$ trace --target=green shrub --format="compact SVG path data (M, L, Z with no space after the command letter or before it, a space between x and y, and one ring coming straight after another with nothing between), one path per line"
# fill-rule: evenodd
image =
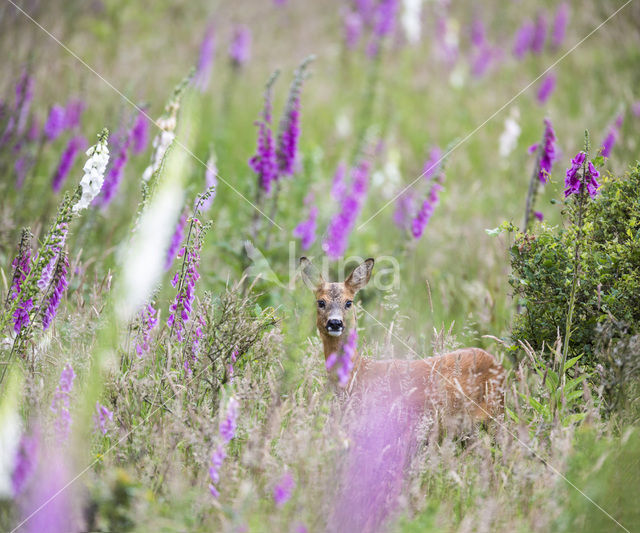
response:
M633 333L640 330L640 163L623 177L606 176L602 180L602 186L597 197L587 202L584 213L579 261L578 281L570 342L570 355L585 354L581 362L592 366L599 362L596 349L598 325L608 320L625 323ZM513 339L526 339L536 351L553 344L559 335L563 337L573 274L573 260L578 233L575 210L568 203L563 212L569 223L564 227L550 227L542 223L537 234L517 233L510 252L512 271L510 280L520 311L513 323Z

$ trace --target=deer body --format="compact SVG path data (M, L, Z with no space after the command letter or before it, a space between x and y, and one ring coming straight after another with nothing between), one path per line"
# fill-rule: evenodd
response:
M366 402L371 397L388 404L400 400L411 412L418 413L433 411L446 418L464 417L476 421L484 421L503 413L503 392L505 371L492 355L480 348L466 348L446 354L418 360L373 360L362 357L355 351L352 357L352 369L345 387L349 394ZM323 342L325 361L343 349L348 336L345 332L355 328L355 312L352 305L356 293L369 281L374 261L370 258L357 267L344 283L326 283L306 258L302 258L303 278L306 284L314 290L317 302L317 327Z

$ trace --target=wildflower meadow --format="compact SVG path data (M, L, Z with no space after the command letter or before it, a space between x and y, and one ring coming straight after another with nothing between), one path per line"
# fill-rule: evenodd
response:
M77 1L5 0L0 7L0 42L5 50L0 85L0 530L15 532L353 532L640 531L640 4L637 0L458 2L447 0L401 0Z

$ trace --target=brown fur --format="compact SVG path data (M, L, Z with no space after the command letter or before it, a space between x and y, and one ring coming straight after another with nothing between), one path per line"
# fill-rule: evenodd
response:
M430 357L420 360L371 360L356 354L352 373L346 389L351 394L363 397L369 391L393 401L401 398L412 411L432 410L445 417L467 417L474 421L484 421L504 412L503 398L505 371L492 355L480 348L466 348L442 355ZM357 291L369 281L374 260L368 260L357 267L345 283L327 283L320 276L314 279L310 264L304 257L301 261L304 267L303 276L307 285L314 288L315 299L325 301L323 308L317 306L317 327L323 343L325 359L331 354L340 351L350 329L356 326L355 307L345 308L346 303L353 300ZM327 320L339 315L344 322L346 330L338 337L330 336L326 328Z

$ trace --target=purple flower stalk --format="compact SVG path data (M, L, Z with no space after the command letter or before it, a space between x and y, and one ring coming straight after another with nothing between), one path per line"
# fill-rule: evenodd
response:
M278 176L275 145L271 128L271 88L276 77L272 77L267 84L264 97L264 106L261 119L254 123L258 128L258 133L256 154L249 161L249 167L256 173L258 177L260 187L268 194L271 190L272 182L277 181Z
M553 72L549 72L543 79L540 85L538 90L537 95L538 102L542 105L546 102L553 92L555 88L556 84L556 76Z
M11 477L13 495L18 496L23 492L27 484L32 476L36 466L38 449L38 439L37 435L29 435L23 434L20 441L16 454L13 471Z
M72 130L80 125L81 118L86 106L83 100L77 99L72 99L68 101L65 110L65 123L64 127L68 130Z
M13 273L12 284L8 294L13 301L20 295L23 283L31 271L31 235L28 230L24 230L22 235L18 254L12 262Z
M233 66L237 68L241 67L250 59L251 49L251 42L252 38L250 29L244 25L238 25L234 29L232 41L229 47L229 53Z
M343 255L347 247L349 236L351 232L363 205L367 192L370 168L370 162L363 158L352 170L352 183L351 190L344 195L340 207L340 211L333 216L327 229L327 236L323 243L323 249L331 259L336 259Z
M316 238L318 207L311 205L309 211L309 215L307 219L299 223L293 231L293 236L301 239L301 245L303 250L308 250L315 241ZM313 200L313 196L311 193L305 200L305 204L310 205Z
M555 134L550 119L544 119L545 127L542 146L542 152L540 157L539 174L538 176L542 184L546 184L556 157L555 148Z
M237 429L238 403L236 399L232 395L228 402L225 418L220 422L219 429L219 433L222 438L224 443L226 444L234 438Z
M345 43L348 49L355 49L362 35L363 29L363 21L361 16L359 13L351 11L345 11L343 18L343 23Z
M76 376L71 365L67 363L61 373L59 383L56 389L51 405L51 410L55 413L56 417L54 425L60 443L64 442L68 436L71 423L70 406L70 396L73 386L73 382Z
M184 232L187 220L187 212L185 208L182 213L174 231L167 253L164 267L166 272L170 270L180 248L180 246L184 237Z
M146 150L149 138L149 122L143 109L141 110L138 115L132 129L132 139L133 143L132 150L135 155L138 155Z
M547 33L547 18L544 13L540 13L537 17L531 42L531 50L534 54L538 54L543 51Z
M328 371L336 365L336 374L338 378L338 382L341 387L346 387L350 378L353 367L355 357L357 348L357 331L354 327L350 332L347 341L342 348L341 354L334 353L330 354L325 363Z
M19 334L26 325L27 327L30 323L30 312L33 308L33 299L29 298L20 302L17 307L13 314L14 324L14 329L15 333Z
M347 184L345 183L346 171L346 166L344 162L340 162L337 167L332 181L331 198L337 201L341 200L347 192Z
M19 137L24 131L26 126L30 108L33 97L33 87L34 83L32 78L25 68L15 88L15 108L17 119L16 128L16 132Z
M62 155L52 181L52 188L55 193L58 193L61 189L79 153L87 148L88 144L85 138L81 136L77 136L70 139L65 150Z
M481 47L477 48L476 52L472 55L471 62L471 72L474 77L480 78L485 75L490 65L493 58L493 50L486 44Z
M149 352L150 348L151 330L158 324L157 312L154 308L150 302L140 313L141 321L141 342L136 344L136 352L138 357L142 357L144 354Z
M595 198L598 192L600 186L597 179L600 175L591 161L588 161L587 168L583 173L582 180L578 172L583 165L586 157L585 153L581 151L571 161L571 167L567 169L565 181L565 199L573 194L580 195L584 186L591 198Z
M215 51L215 34L213 25L209 25L207 29L201 45L194 81L194 85L202 92L204 92L209 84Z
M569 17L569 6L566 2L561 4L558 7L555 14L551 36L551 45L553 50L560 48L564 40Z
M393 215L393 221L398 228L405 230L409 229L411 220L412 213L415 212L415 200L412 191L409 189L402 192L396 201L396 208Z
M111 422L113 421L113 412L106 407L102 405L98 402L96 402L96 412L94 416L94 423L96 428L105 436L107 432L107 427L108 421Z
M544 216L542 212L538 211L534 211L534 216L538 221L542 222L544 218Z
M223 446L221 445L216 448L212 455L209 471L209 475L211 483L209 485L209 490L212 496L217 499L220 496L219 491L216 486L220 480L220 469L226 457L226 453Z
M278 483L274 486L273 491L273 498L275 503L277 507L282 507L291 497L293 491L295 487L295 481L290 473L286 472L282 477Z
M611 152L619 136L621 126L624 118L622 114L620 114L615 121L611 126L602 144L602 148L601 155L604 157L610 157Z
M182 278L176 275L174 286L179 284L178 290L174 301L170 307L170 313L167 322L168 327L172 330L175 329L178 341L183 341L183 332L184 326L190 319L190 315L195 297L195 285L200 276L198 270L200 258L199 225L199 221L194 218L193 230L195 234L195 245L186 248L185 270Z
M53 289L50 295L43 303L42 320L43 330L46 330L51 324L57 312L62 296L68 285L67 279L68 263L67 255L63 252L58 259L56 268L52 283Z
M519 60L522 60L526 54L531 48L535 30L535 24L529 20L526 20L515 33L513 49L512 50L514 57Z
M46 122L43 128L43 132L49 141L53 141L59 137L64 130L66 125L65 116L65 108L59 105L54 105L50 111Z
M279 172L283 175L293 176L294 168L296 160L299 136L300 136L300 102L299 98L295 98L291 103L290 107L285 113L278 142L278 146L276 152Z
M415 239L419 239L422 235L439 201L439 191L442 190L442 186L437 179L432 185L427 198L424 201L420 209L415 217L412 221L411 228L412 234Z
M128 160L128 152L133 140L133 128L125 134L124 141L119 144L117 154L109 170L105 176L102 188L100 194L95 198L94 203L105 208L109 205L117 193L123 176L125 166Z
M481 19L476 17L473 21L471 25L471 42L473 46L478 47L483 46L486 42L486 31L483 23Z

